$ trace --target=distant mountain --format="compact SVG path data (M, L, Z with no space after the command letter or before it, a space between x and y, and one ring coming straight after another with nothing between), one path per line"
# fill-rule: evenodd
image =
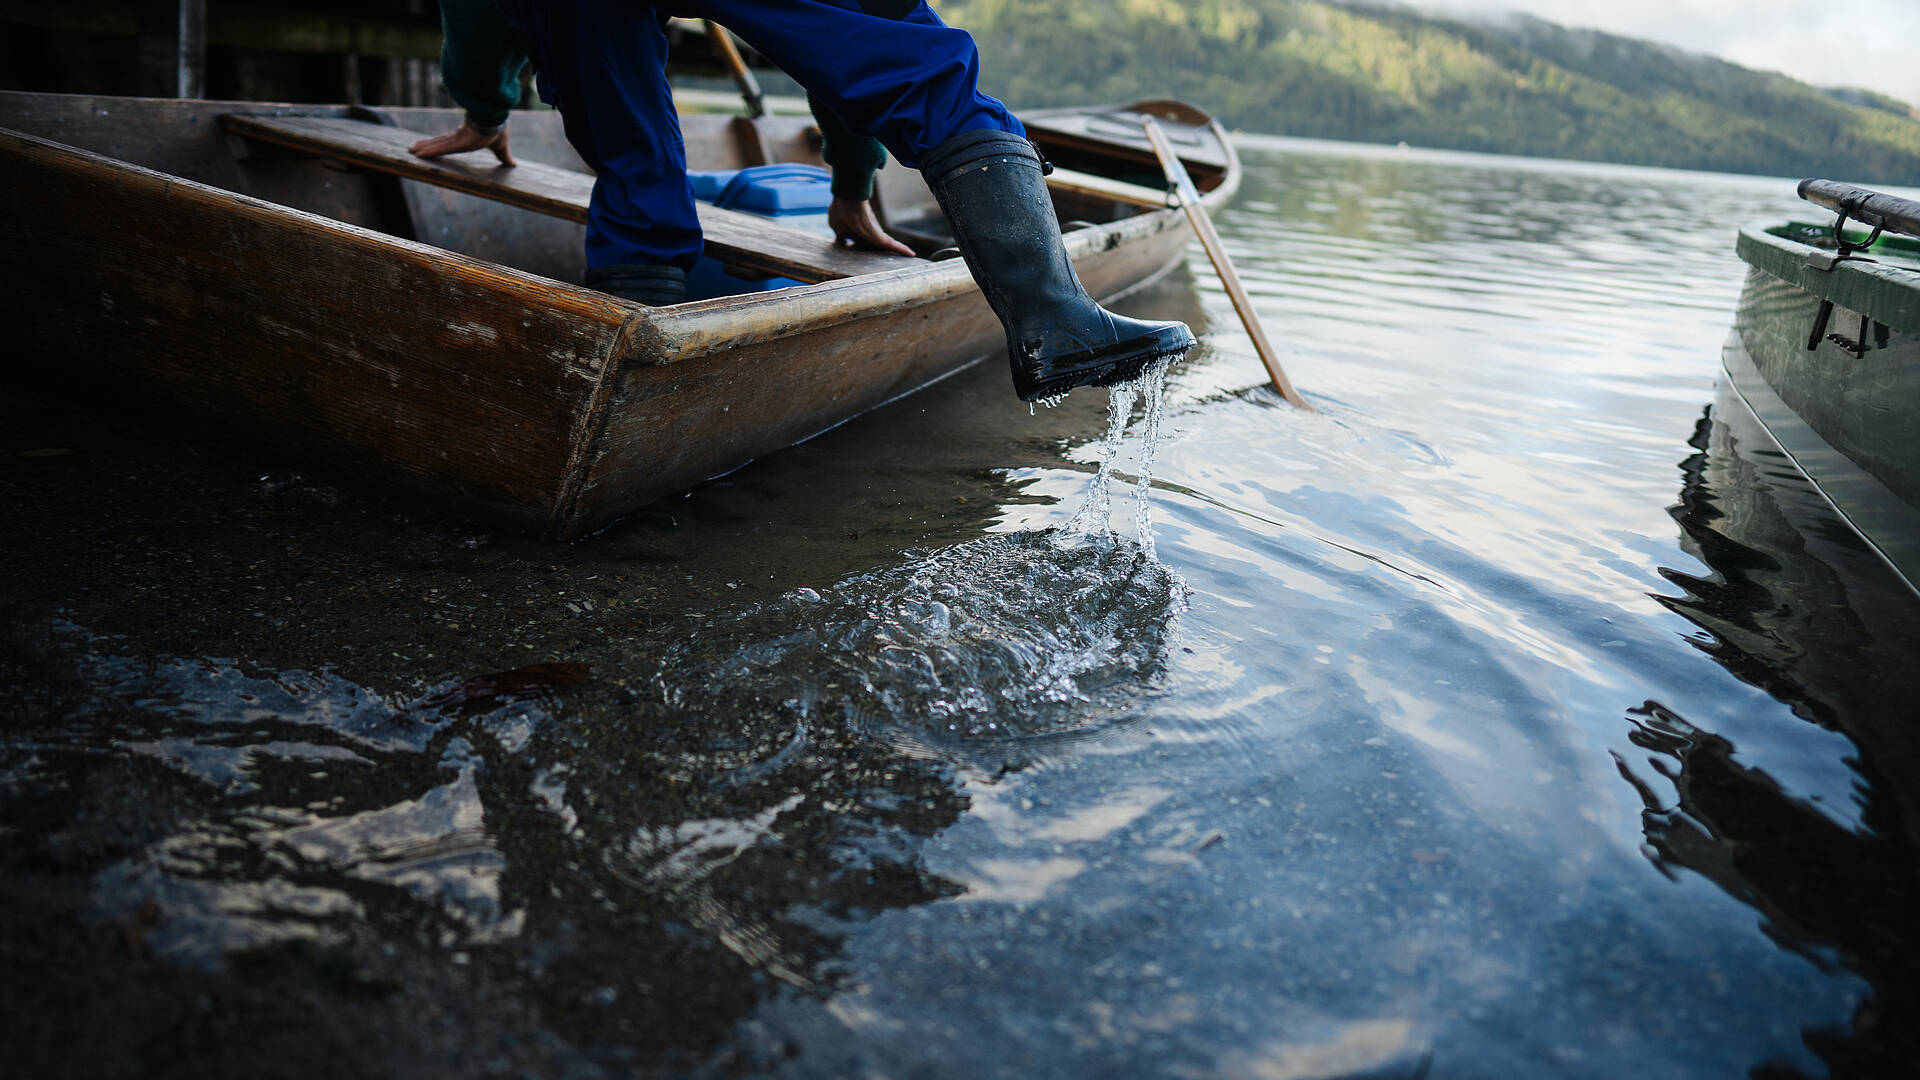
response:
M1920 122L1912 106L1866 90L1824 89L1671 47L1516 15L1477 21L1432 16L1404 7L1302 0L939 0L942 17L971 31L982 45L986 85L1018 108L1175 96L1206 107L1230 126L1256 132L1784 176L1828 176L1870 183L1920 185Z

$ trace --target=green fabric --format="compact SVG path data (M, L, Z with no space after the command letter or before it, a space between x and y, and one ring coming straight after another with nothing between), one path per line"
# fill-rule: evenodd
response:
M823 137L822 156L832 172L831 191L834 197L864 201L873 197L874 175L887 159L885 150L877 140L855 133L826 105L809 94L808 104Z
M520 76L529 59L508 19L494 0L440 0L443 30L441 65L443 81L452 99L465 110L468 123L485 132L506 124L510 110L519 102L521 94Z

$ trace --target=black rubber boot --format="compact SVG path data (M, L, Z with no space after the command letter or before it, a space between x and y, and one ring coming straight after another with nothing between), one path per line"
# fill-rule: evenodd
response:
M942 208L972 275L1005 327L1015 392L1027 402L1058 396L1077 386L1106 386L1135 379L1158 359L1181 356L1195 343L1185 323L1134 320L1107 312L1088 295L1068 259L1045 183L1041 159L1026 138L996 131L972 131L949 139L923 157L919 168Z
M645 305L659 307L681 302L686 296L686 272L679 267L667 265L637 264L621 264L612 266L587 268L584 281L587 287Z

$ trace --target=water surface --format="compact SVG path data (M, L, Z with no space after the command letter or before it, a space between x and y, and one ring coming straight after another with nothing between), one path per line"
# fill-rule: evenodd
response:
M1797 212L1788 181L1249 139L1247 184L1218 222L1291 376L1321 411L1297 413L1273 395L1203 259L1125 306L1196 323L1203 345L1169 376L1145 522L1134 499L1146 404L1115 457L1109 532L1075 517L1109 445L1101 391L1031 416L990 364L569 546L502 538L290 470L270 456L18 400L7 405L7 696L0 753L11 1041L33 1059L83 1071L645 1074L828 1076L1892 1076L1913 1060L1916 952L1914 668L1920 608L1717 390L1718 354L1739 288L1732 229Z

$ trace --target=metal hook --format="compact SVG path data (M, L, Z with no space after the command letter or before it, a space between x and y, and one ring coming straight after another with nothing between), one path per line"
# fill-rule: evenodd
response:
M1833 238L1839 251L1836 261L1856 258L1860 261L1877 261L1858 256L1854 253L1869 249L1878 241L1884 230L1884 224L1875 224L1864 242L1855 245L1844 237L1843 228L1850 216L1848 210L1844 209L1839 212L1832 228Z

